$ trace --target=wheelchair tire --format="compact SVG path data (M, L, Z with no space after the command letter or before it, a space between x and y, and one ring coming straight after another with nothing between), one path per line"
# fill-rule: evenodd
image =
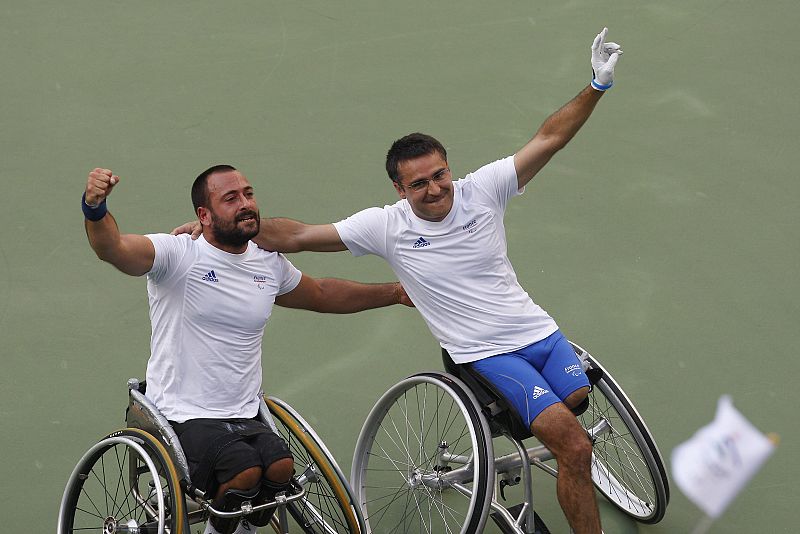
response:
M84 532L109 532L134 530L143 534L188 534L185 503L177 472L166 450L161 443L148 433L139 429L129 428L112 433L97 443L86 452L73 470L62 497L58 522L58 534L68 534Z
M306 490L305 498L287 504L288 512L306 534L324 534L343 533L360 534L365 531L362 517L346 478L330 453L322 441L304 419L286 403L274 397L268 397L266 403L278 431L287 442L295 461L295 476Z
M596 487L608 500L623 512L639 522L650 524L659 522L664 516L669 500L669 485L663 459L652 435L633 404L609 372L605 369L590 355L586 353L590 366L603 370L603 376L594 387L589 396L590 402L589 407L578 419L590 435L593 442L592 477Z
M487 424L471 394L462 383L450 375L441 373L422 373L411 376L393 386L378 400L365 421L356 444L353 462L351 481L369 533L459 532L463 534L475 534L483 531L492 497L494 483L493 450Z

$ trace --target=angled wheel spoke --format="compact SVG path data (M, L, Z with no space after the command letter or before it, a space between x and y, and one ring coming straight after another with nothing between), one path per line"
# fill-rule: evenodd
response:
M589 355L589 363L603 372L603 376L594 386L590 394L590 408L578 418L587 430L592 429L593 447L592 473L596 487L615 506L638 521L653 523L660 521L664 514L668 499L668 484L663 461L653 438L634 406L608 372ZM577 353L586 353L575 345Z
M66 534L76 532L127 532L128 524L134 525L141 532L153 532L157 534L172 534L185 533L183 501L171 502L172 496L181 493L176 471L166 450L153 436L139 429L126 429L118 431L103 439L87 451L76 466L66 487L59 512L59 531Z
M489 497L485 488L492 485L486 481L488 456L482 429L476 410L445 383L428 375L416 375L394 386L378 402L368 417L357 443L351 480L365 514L365 518L373 532L446 533L476 532L476 525L482 525ZM470 480L459 480L464 485L483 487L467 496L451 489L440 475L461 467ZM451 465L455 458L459 463Z

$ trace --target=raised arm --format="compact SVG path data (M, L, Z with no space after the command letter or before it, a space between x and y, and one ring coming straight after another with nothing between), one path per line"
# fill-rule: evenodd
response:
M146 236L131 234L120 234L116 221L107 210L106 201L112 190L119 182L119 178L108 169L96 168L89 174L82 203L82 207L85 217L85 228L90 245L100 259L111 264L124 273L135 276L140 276L149 272L152 268L155 257L155 249L151 241Z
M565 147L587 120L605 91L613 85L614 68L622 51L617 43L604 42L608 29L604 28L591 45L593 76L592 83L585 88L574 98L544 121L532 139L515 154L514 159L519 188L524 187L558 151Z
M325 313L350 313L397 304L409 306L413 305L399 282L392 283L366 284L346 280L330 278L316 279L303 274L300 282L295 289L276 298L276 304L284 307L305 309Z

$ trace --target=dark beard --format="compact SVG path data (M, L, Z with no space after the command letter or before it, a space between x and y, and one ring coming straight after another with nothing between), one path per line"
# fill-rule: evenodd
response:
M245 244L251 239L258 234L260 227L260 216L259 212L248 211L237 215L236 220L231 222L217 218L215 214L211 211L211 216L212 222L211 231L217 242L225 246L235 247L239 247ZM244 229L239 226L238 222L251 216L255 218L256 224L253 230Z

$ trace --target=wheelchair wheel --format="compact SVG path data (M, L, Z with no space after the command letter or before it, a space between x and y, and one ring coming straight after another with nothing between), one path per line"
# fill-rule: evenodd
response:
M279 432L287 442L294 458L296 479L307 490L304 498L287 505L289 513L303 531L308 534L363 533L364 529L360 511L357 507L348 483L333 457L321 440L300 415L280 399L269 397L266 403Z
M604 373L589 395L590 401L588 409L578 418L593 440L592 475L596 488L619 509L638 521L645 523L657 523L663 518L669 499L669 485L663 459L649 430L634 406L614 379L598 362L586 353L591 367L601 369Z
M487 426L474 400L460 381L443 373L423 373L409 377L389 389L378 401L369 414L359 435L355 450L351 480L358 501L364 514L368 533L454 533L471 534L483 532L494 484L493 451Z
M166 450L151 434L138 429L129 428L112 433L87 451L73 470L64 492L59 513L58 534L128 532L159 534L188 534L185 516L185 504L177 472Z

